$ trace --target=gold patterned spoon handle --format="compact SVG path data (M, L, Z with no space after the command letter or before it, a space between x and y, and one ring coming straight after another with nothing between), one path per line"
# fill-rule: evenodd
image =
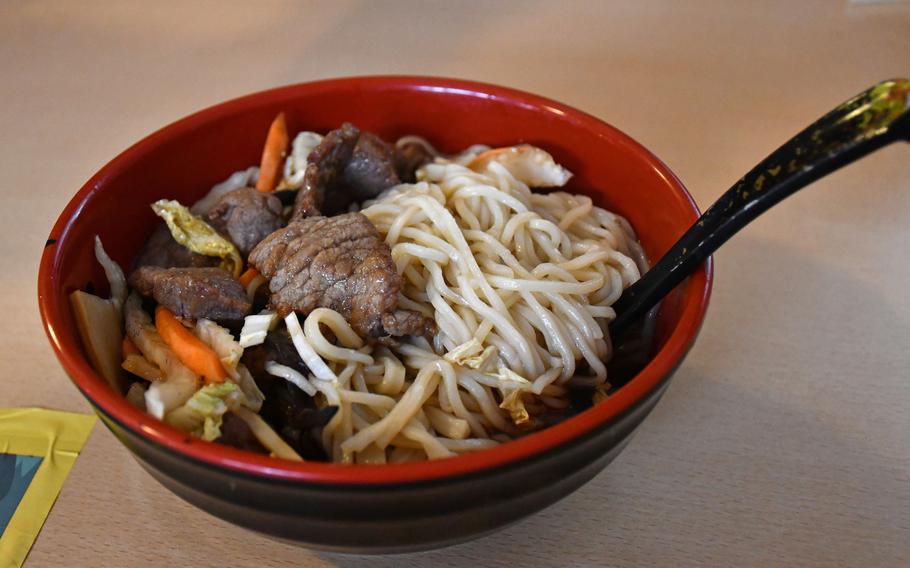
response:
M730 237L762 213L796 191L886 145L899 140L910 141L910 80L894 79L879 83L842 104L799 133L756 166L718 199L657 263L637 282L625 290L614 306L617 316L610 325L611 333L617 335L652 308Z

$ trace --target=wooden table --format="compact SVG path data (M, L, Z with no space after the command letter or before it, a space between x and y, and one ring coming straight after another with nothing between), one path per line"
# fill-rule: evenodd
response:
M30 555L27 566L446 566L692 565L893 566L910 564L910 173L910 146L889 148L787 200L734 239L717 256L716 290L702 336L657 409L613 466L572 496L510 529L471 543L420 555L362 558L320 553L282 544L226 524L182 502L149 477L102 426L95 427ZM159 126L218 101L277 85L339 75L397 73L455 76L515 86L563 101L616 124L666 160L704 207L778 144L836 104L880 79L910 74L910 7L909 3L786 2L648 2L382 2L266 3L162 3L145 7L90 2L6 3L0 6L0 171L4 180L0 200L4 332L0 347L0 406L42 406L87 412L89 408L54 360L39 322L34 292L38 259L51 224L78 187L109 158Z

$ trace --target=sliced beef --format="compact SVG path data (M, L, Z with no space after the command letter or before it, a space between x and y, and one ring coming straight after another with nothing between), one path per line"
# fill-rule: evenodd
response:
M349 123L344 123L341 128L331 131L323 138L322 142L313 149L308 157L308 165L305 172L304 183L298 193L295 203L292 219L296 219L320 214L324 204L325 196L327 191L336 187L342 178L344 169L351 158L361 132Z
M375 197L384 190L401 183L394 166L393 151L391 146L372 133L362 132L355 147L352 155L343 172L343 179L345 186L353 194L354 200L358 202Z
M416 140L410 141L403 139L395 145L393 157L395 170L402 183L412 183L416 182L415 172L419 168L427 163L431 162L435 157L427 145Z
M395 332L419 328L432 329L432 322L417 325L408 317L396 315L397 298L401 283L390 250L368 219L360 213L350 213L333 217L311 217L293 222L265 239L250 253L249 262L270 280L270 305L282 315L297 311L307 314L317 307L331 308L344 316L360 336L366 338L379 338ZM383 327L387 321L393 329Z
M393 148L374 134L360 131L348 122L340 128L329 132L309 155L303 185L298 193L292 218L297 219L305 217L324 214L329 216L347 211L351 204L374 197L384 190L401 182L395 168Z
M241 284L227 272L219 268L166 268L146 266L136 270L130 275L129 284L142 295L152 297L179 317L190 319L206 318L229 325L240 323L250 310L250 302Z
M243 187L231 191L221 196L205 216L205 221L220 233L232 241L241 253L245 256L265 237L283 226L282 205L279 199L273 195L250 187Z
M166 268L179 267L211 267L219 265L220 259L194 253L174 240L167 226L163 223L158 226L144 246L135 263L136 268L144 266L154 266Z
M416 335L429 337L435 335L437 331L435 323L432 319L425 317L417 312L406 310L396 310L392 313L383 315L382 320L383 328L389 335L394 336Z

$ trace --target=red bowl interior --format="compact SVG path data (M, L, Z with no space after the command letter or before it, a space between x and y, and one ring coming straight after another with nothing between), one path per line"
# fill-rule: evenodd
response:
M39 276L39 304L47 335L62 364L80 390L98 408L141 436L195 459L255 475L308 482L358 484L400 483L465 474L513 462L551 449L608 422L658 386L679 364L698 333L707 305L711 283L711 266L706 264L664 301L658 317L655 358L633 379L604 402L560 424L490 450L448 459L409 464L374 466L287 462L191 438L131 406L94 372L83 353L67 296L90 283L103 292L108 286L92 252L94 234L99 235L112 258L127 267L158 221L148 204L163 197L192 202L233 171L257 164L267 126L278 112L285 111L291 133L301 130L327 131L347 120L390 141L403 134L422 134L443 152L454 152L472 144L507 145L523 142L541 146L574 173L569 190L590 195L596 203L630 219L650 259L659 258L697 217L699 211L682 184L662 162L630 138L596 118L556 102L519 91L473 82L423 77L369 77L331 80L272 89L214 106L161 129L120 154L89 180L69 203L52 230L41 261Z

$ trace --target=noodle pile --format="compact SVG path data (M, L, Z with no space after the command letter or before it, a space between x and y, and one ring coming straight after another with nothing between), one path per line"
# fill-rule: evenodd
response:
M293 313L285 321L299 351L311 350L325 365L314 365L304 357L313 375L306 377L286 368L272 370L318 395L320 403L339 407L323 431L323 443L332 461L351 463L388 463L440 458L490 447L540 425L540 416L567 408L570 385L605 389L611 348L606 324L615 316L611 305L645 268L643 255L629 224L620 217L593 205L589 197L560 192L532 193L528 185L536 185L543 174L564 183L568 176L545 152L528 146L496 150L472 148L452 160L439 158L417 171L417 183L394 186L361 209L387 242L403 282L398 307L433 317L440 331L432 341L412 336L393 346L367 345L338 313L323 308L313 311L301 324Z

